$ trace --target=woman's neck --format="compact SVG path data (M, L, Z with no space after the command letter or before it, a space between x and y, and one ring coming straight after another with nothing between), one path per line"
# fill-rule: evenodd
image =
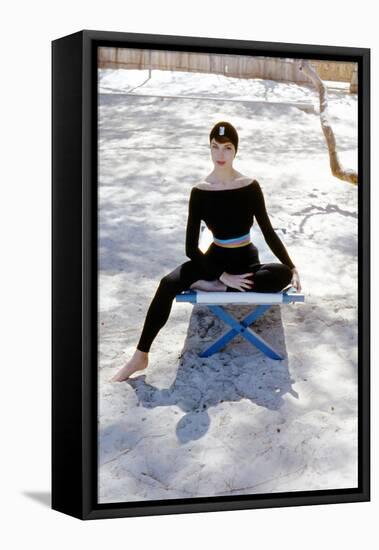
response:
M241 175L237 171L232 168L227 171L222 168L218 169L217 167L207 176L206 181L220 185L227 185L233 181Z

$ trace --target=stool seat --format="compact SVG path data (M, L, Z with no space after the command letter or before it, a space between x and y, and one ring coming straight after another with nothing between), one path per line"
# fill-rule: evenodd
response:
M176 302L187 302L207 305L212 304L268 304L266 305L282 304L294 302L304 302L304 294L295 292L297 291L291 286L281 291L273 293L262 293L252 291L240 292L235 292L215 291L215 292L196 290L186 290L176 296Z

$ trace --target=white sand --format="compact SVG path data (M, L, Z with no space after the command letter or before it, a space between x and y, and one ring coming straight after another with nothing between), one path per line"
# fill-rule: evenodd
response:
M99 500L103 503L223 495L264 493L356 487L357 475L357 188L332 176L318 114L318 98L312 87L259 80L250 81L206 75L153 71L151 80L135 90L136 97L124 94L147 79L147 71L100 70L99 209ZM190 188L212 171L208 145L208 131L220 119L230 120L239 130L240 144L234 168L260 182L273 226L287 229L283 242L299 270L306 303L272 307L253 327L268 341L288 356L282 361L271 360L238 336L221 352L204 359L197 355L226 328L206 307L174 302L169 320L152 344L149 367L145 373L121 384L107 382L135 350L148 306L162 277L187 259L184 249L185 229ZM347 168L357 169L357 98L339 83L329 91L330 113L341 159ZM153 98L152 94L254 100L250 103L181 98ZM312 114L287 103L312 102L316 109ZM250 308L229 305L232 315L242 317ZM266 101L283 102L280 106Z

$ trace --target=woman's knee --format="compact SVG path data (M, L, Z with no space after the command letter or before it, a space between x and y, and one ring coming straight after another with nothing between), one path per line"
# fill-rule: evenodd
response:
M288 265L280 263L265 263L267 264L262 264L262 268L268 269L272 271L283 272L283 273L288 272L286 273L291 272L291 270Z
M181 280L176 274L169 273L161 278L159 285L160 291L172 297L179 293L184 288L185 284Z
M292 279L292 273L291 269L288 265L284 264L277 264L280 266L276 269L278 269L279 275L282 281L285 285L290 283Z
M292 271L290 267L288 265L280 263L268 263L270 264L265 264L261 267L264 269L268 269L276 278L281 280L285 284L289 284L292 278Z
M173 278L169 273L161 278L159 285L161 288L168 289L172 287L174 283L174 279Z
M282 264L282 267L283 275L289 283L291 281L292 277L292 272L291 268L287 265L286 264Z

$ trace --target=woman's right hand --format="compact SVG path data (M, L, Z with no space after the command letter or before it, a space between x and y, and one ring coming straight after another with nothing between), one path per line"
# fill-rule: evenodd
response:
M246 273L242 274L231 274L224 272L219 278L220 281L229 287L231 287L241 291L245 291L249 289L253 288L254 284L251 280L251 276L253 275L253 272Z

